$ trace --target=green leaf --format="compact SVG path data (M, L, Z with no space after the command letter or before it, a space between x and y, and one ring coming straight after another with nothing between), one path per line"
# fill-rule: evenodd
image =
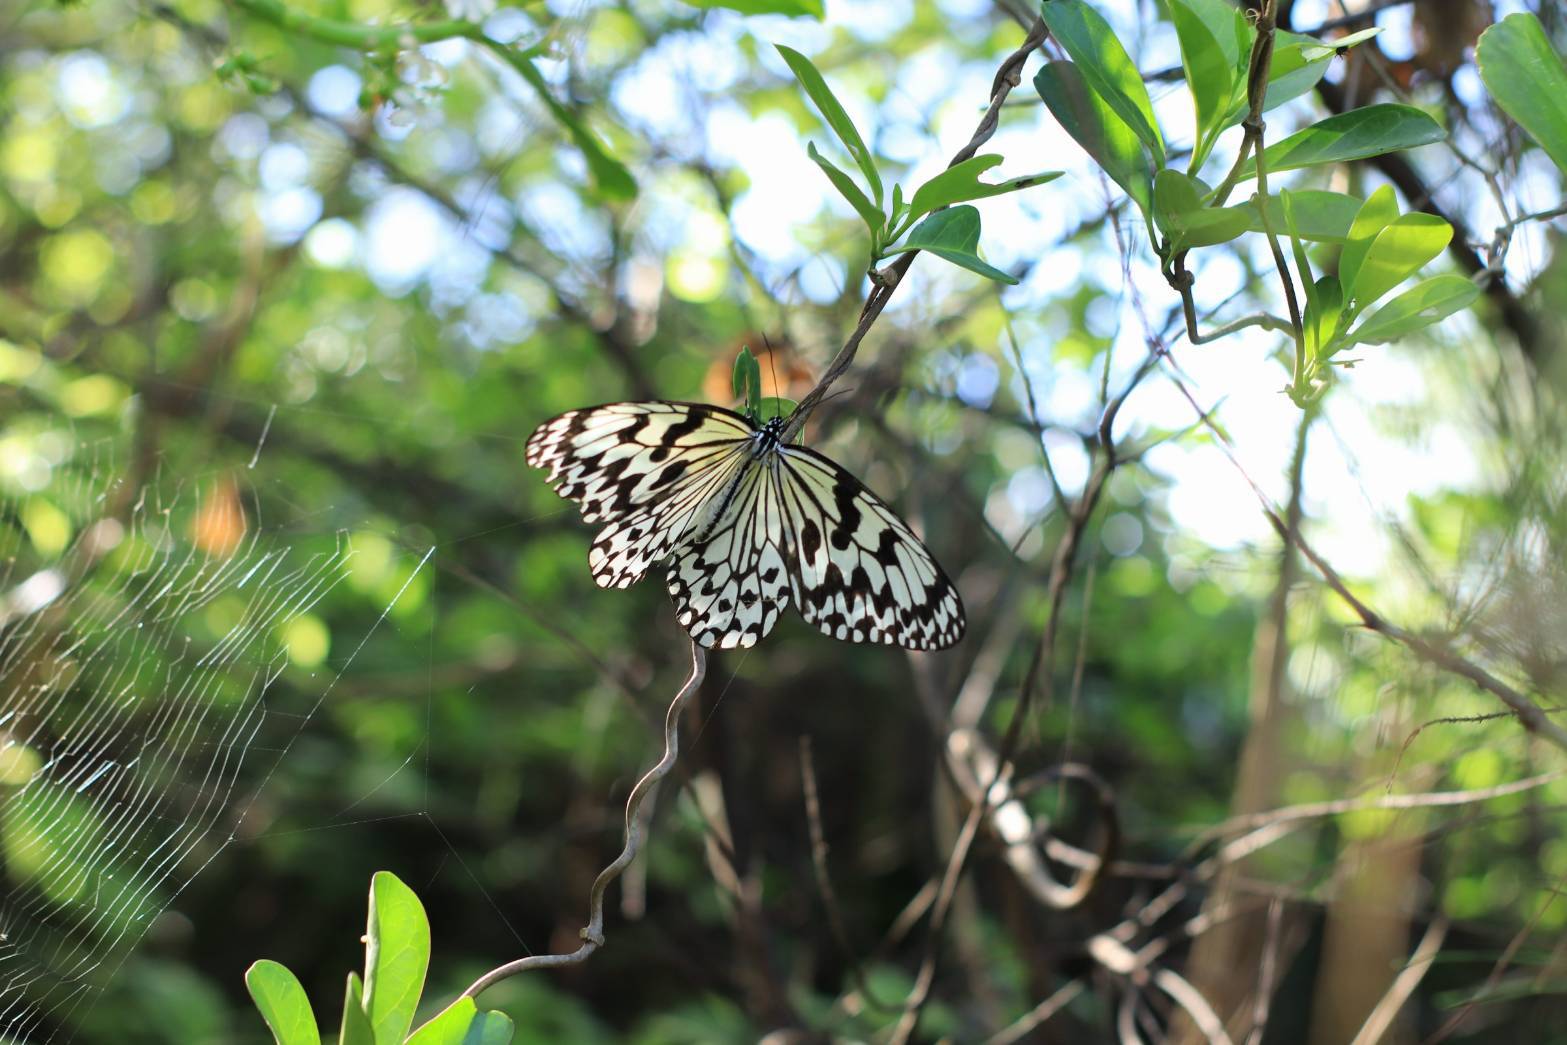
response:
M1156 222L1168 238L1172 251L1217 244L1233 240L1247 230L1254 213L1241 206L1217 208L1203 206L1201 201L1205 188L1193 179L1170 167L1158 172L1154 180L1154 213Z
M1423 281L1396 296L1368 317L1345 338L1346 342L1383 343L1403 337L1448 317L1473 303L1481 293L1480 288L1468 279L1455 275L1440 275Z
M1476 59L1482 81L1499 106L1535 140L1561 169L1567 172L1567 69L1553 47L1536 15L1527 13L1514 13L1482 32L1476 48Z
M607 198L617 200L630 200L636 196L637 188L635 180L628 169L610 154L597 137L578 116L556 99L543 76L529 59L521 56L512 56L508 47L507 61L532 87L557 121L565 128L585 160L598 191Z
M1316 242L1342 243L1347 239L1351 226L1364 201L1350 195L1323 190L1290 190L1297 233L1301 239ZM1269 196L1266 204L1269 223L1275 230L1284 226L1283 212L1278 196ZM1253 231L1265 231L1254 199L1243 205L1249 216L1248 230Z
M808 142L807 149L808 155L821 168L838 191L860 215L874 236L882 231L886 220L877 206L870 200L853 180L819 153L812 142Z
M381 870L372 877L366 943L365 1010L374 1033L376 1045L400 1045L409 1028L422 990L429 959L430 931L427 917L416 895L393 874Z
M1289 238L1297 269L1298 276L1306 291L1308 305L1315 300L1316 289L1314 279L1304 245L1298 231L1293 194L1287 190L1281 190L1279 197L1285 220L1285 228Z
M883 198L883 187L872 157L849 116L833 94L822 76L809 59L799 52L783 45L775 45L778 50L818 110L865 175L871 188L876 207L880 208Z
M1354 309L1358 312L1416 273L1421 267L1441 253L1452 239L1453 228L1443 219L1424 213L1409 213L1401 216L1377 234L1352 281L1346 284Z
M1269 68L1269 83L1264 99L1263 112L1268 112L1314 88L1325 75L1335 55L1380 32L1380 28L1372 28L1327 43L1312 37L1283 31L1276 32L1274 53ZM1224 121L1223 127L1234 126L1243 120L1249 106L1243 82Z
M910 216L916 217L955 203L990 197L1049 182L1060 176L1062 172L1053 171L995 184L981 182L978 175L1002 162L1003 157L992 153L973 157L951 167L936 175L916 189L910 201Z
M753 419L757 417L761 400L762 383L759 362L746 345L741 349L735 360L732 377L734 394L737 400L743 404L743 411Z
M824 8L822 0L685 0L695 6L705 8L726 8L748 15L773 14L811 17L819 21L824 18Z
M959 266L996 281L1013 284L1019 281L1007 273L987 264L978 257L977 250L981 224L978 209L967 205L960 205L930 215L911 232L905 244L893 249L890 254L918 250L928 252Z
M1303 318L1304 331L1307 349L1312 358L1325 358L1325 348L1331 344L1340 324L1343 313L1344 299L1341 283L1336 276L1326 275L1316 281L1309 295Z
M764 397L759 400L757 415L761 423L777 418L785 418L792 414L798 404L794 400L783 397Z
M1131 129L1089 86L1076 66L1070 62L1058 61L1045 64L1036 74L1034 84L1043 101L1060 124L1139 207L1145 217L1152 213L1152 170L1148 155Z
M1330 117L1268 146L1264 153L1269 172L1275 172L1356 160L1440 141L1446 137L1445 131L1426 113L1411 106L1396 104L1377 104ZM1255 160L1248 160L1242 171L1244 177L1255 173Z
M348 976L343 1015L338 1045L375 1045L375 1036L364 1007L363 986L359 974L351 971Z
M509 1045L514 1032L512 1021L503 1013L493 1010L479 1012L472 997L462 997L426 1023L407 1039L405 1045Z
M1280 31L1275 36L1275 49L1269 69L1269 81L1262 110L1266 112L1311 90L1327 74L1334 52L1330 49L1324 49L1319 41L1307 36ZM1235 118L1237 122L1244 117L1246 106L1244 103Z
M1339 262L1339 276L1345 286L1353 286L1364 259L1377 235L1400 215L1392 186L1384 185L1374 192L1359 209L1351 225Z
M1244 92L1242 81L1244 75L1242 42L1246 40L1247 26L1239 10L1220 0L1166 0L1177 33L1187 84L1193 96L1196 121L1196 142L1189 168L1194 175L1204 165L1238 90Z
M284 966L274 961L263 959L254 963L245 973L245 982L249 992L278 1045L320 1045L320 1037L307 995L296 976Z
M1328 58L1344 53L1351 48L1378 35L1383 31L1382 27L1373 26L1329 41L1323 41L1308 37L1300 37L1305 43L1300 44L1307 61L1314 61L1323 58Z
M892 187L891 202L891 210L887 224L889 228L896 229L901 225L907 211L907 207L903 200L901 185L896 183Z
M1133 131L1151 152L1155 167L1164 167L1165 149L1148 94L1140 73L1102 15L1083 0L1044 0L1042 17L1056 41L1065 49L1091 88Z

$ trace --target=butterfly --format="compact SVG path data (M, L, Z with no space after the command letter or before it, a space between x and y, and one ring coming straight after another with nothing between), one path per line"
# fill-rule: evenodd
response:
M819 452L783 441L788 419L776 418L760 425L733 411L708 404L651 401L615 403L571 411L545 422L528 438L527 464L548 470L547 480L559 495L576 503L585 523L604 524L589 548L589 567L598 586L625 589L661 565L681 625L704 647L749 647L769 633L789 603L813 626L834 638L931 650L953 646L965 632L965 615L958 592L927 548L895 513L852 475Z

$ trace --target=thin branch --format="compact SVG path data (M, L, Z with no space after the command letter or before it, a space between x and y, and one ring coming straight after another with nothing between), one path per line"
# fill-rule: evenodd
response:
M662 757L636 784L628 797L625 809L624 844L621 853L599 873L590 890L588 923L580 932L583 944L574 951L563 954L532 955L508 963L486 972L462 993L464 997L475 997L497 982L527 970L578 964L586 960L604 944L604 895L610 885L630 864L641 850L644 838L639 812L643 803L661 780L673 769L678 755L678 720L705 676L706 654L702 647L691 641L692 665L690 675L670 703L665 724L665 749Z
M828 919L830 929L845 961L859 993L871 1007L886 1012L898 1011L902 1004L885 1002L873 992L856 957L832 882L827 862L828 849L823 828L811 740L807 734L799 737L799 754L805 805L810 836L813 871Z
M1567 775L1567 770L1557 770L1520 780L1485 788L1451 791L1428 792L1405 795L1383 795L1370 798L1352 798L1301 804L1230 818L1203 831L1191 846L1195 849L1226 835L1246 833L1253 834L1282 824L1360 811L1381 809L1396 810L1456 806L1488 801L1541 787Z
M1079 979L1066 983L1028 1013L998 1033L987 1039L985 1045L1009 1045L1022 1040L1060 1011L1084 991L1085 983Z
M861 342L885 307L919 252L909 250L885 269L873 274L873 286L863 306L856 326L816 386L799 403L779 438L784 443L792 441L832 386L851 366ZM1000 112L1010 92L1021 83L1021 70L1028 58L1045 40L1047 31L1042 19L1036 18L1021 45L1002 62L993 81L990 103L969 142L949 160L949 168L972 158L981 146L993 136L999 123Z
M1450 924L1444 919L1438 918L1431 923L1408 963L1376 1005L1350 1045L1375 1045L1383 1040L1394 1019L1417 988L1434 961L1444 940Z
M1217 445L1255 493L1269 523L1283 540L1292 542L1317 570L1329 587L1360 619L1362 626L1406 648L1420 659L1469 681L1497 697L1509 708L1526 730L1548 740L1567 752L1567 731L1549 720L1547 712L1514 688L1460 655L1429 639L1406 630L1383 617L1350 591L1343 579L1299 533L1293 534L1268 497L1239 461L1227 435L1209 420L1185 382L1172 375L1176 387L1199 414L1204 416L1206 425L1215 436Z
M1312 27L1295 31L1307 36L1320 37L1323 33L1373 22L1377 15L1385 11L1415 3L1417 0L1381 0L1362 9L1321 22ZM1163 68L1141 75L1145 81L1158 82L1181 80L1185 77L1184 67L1178 65Z

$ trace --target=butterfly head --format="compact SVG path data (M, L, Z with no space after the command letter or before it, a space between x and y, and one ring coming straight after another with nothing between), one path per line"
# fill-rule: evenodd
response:
M756 443L753 453L758 457L775 450L782 444L782 434L787 422L787 418L775 417L764 424L756 433L754 437Z

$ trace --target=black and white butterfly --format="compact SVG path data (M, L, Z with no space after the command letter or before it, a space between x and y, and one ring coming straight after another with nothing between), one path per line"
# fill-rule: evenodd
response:
M965 616L959 595L929 551L897 515L844 469L815 451L781 441L786 419L774 419L758 427L741 414L707 404L652 401L608 404L565 413L541 425L527 442L527 462L548 471L548 480L561 496L577 503L585 522L605 524L592 543L588 563L598 586L625 589L662 564L680 624L704 647L750 647L768 633L791 601L806 621L834 638L928 650L949 647L964 635Z

